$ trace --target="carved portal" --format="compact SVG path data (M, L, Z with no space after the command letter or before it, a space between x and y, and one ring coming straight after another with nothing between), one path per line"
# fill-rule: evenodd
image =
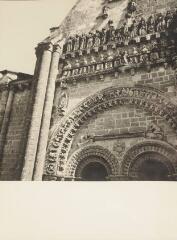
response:
M165 97L164 93L156 89L149 87L140 86L132 87L121 87L115 86L110 88L105 89L87 98L72 111L69 115L65 116L62 120L56 127L49 141L47 152L45 170L45 175L56 175L56 176L64 174L69 151L73 140L76 133L82 124L90 118L99 113L116 106L128 105L131 106L138 106L138 108L142 108L148 112L152 113L163 118L176 132L177 126L177 107L173 104L170 101L167 97Z

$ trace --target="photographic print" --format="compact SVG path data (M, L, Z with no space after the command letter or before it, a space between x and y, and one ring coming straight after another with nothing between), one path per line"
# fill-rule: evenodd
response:
M177 89L176 85L177 77L177 0L80 0L71 2L64 19L60 24L56 21L44 38L37 43L35 50L30 50L36 58L35 71L28 73L18 68L17 72L8 68L8 66L0 71L0 181L127 181L177 181ZM30 36L36 41L36 34ZM13 45L13 31L11 42ZM47 14L43 26L47 20ZM28 61L25 57L22 61Z

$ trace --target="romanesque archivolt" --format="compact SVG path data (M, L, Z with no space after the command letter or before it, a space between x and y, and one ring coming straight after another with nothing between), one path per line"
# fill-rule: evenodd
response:
M89 157L96 157L97 161L104 165L106 168L109 176L116 175L118 174L120 167L118 161L117 161L115 156L107 149L101 146L97 145L92 145L90 146L89 146L81 148L72 155L66 164L65 175L71 177L77 177L77 178L81 177L81 174L82 170L86 164L87 165L90 162L92 162L92 158Z
M136 86L138 87L112 87L104 90L92 96L87 98L79 105L67 116L65 116L61 122L56 128L50 140L48 147L45 170L47 174L52 175L63 174L64 172L68 154L73 140L76 133L82 124L96 114L107 110L115 106L130 105L136 106L161 117L176 131L177 129L177 122L176 118L177 114L177 108L168 98L164 96L164 93L160 91L150 87ZM153 125L148 130L146 134L147 138L156 139L163 139L163 133L159 130L157 126Z
M142 142L134 145L134 146L127 150L127 151L123 159L122 165L122 169L121 171L123 175L131 177L136 177L138 180L138 174L140 174L139 169L139 168L142 164L143 161L146 161L150 159L155 159L162 163L166 167L167 171L168 169L167 178L172 179L175 177L177 169L177 153L175 149L170 145L165 142L163 142L158 140L154 140L148 141L150 140L146 140Z

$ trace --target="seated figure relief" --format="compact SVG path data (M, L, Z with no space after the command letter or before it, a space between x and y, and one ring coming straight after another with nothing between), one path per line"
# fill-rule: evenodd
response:
M63 50L64 53L70 53L73 51L77 51L87 49L89 50L96 47L98 48L107 44L110 42L114 42L119 45L123 44L124 46L128 42L138 37L146 36L147 35L167 31L170 25L177 17L177 10L173 11L169 11L165 14L162 13L151 15L146 19L143 17L132 17L130 21L125 22L120 28L115 28L112 20L108 20L108 25L101 30L97 30L96 33L91 31L87 34L75 35L74 37L70 36L66 41ZM133 0L129 4L130 12L133 12L135 8ZM107 12L106 7L103 12Z

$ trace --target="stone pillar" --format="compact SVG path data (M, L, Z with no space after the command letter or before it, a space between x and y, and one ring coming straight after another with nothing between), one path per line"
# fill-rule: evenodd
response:
M3 120L1 129L0 134L0 159L2 162L3 156L3 151L6 138L6 136L9 124L10 116L12 108L13 101L14 97L14 86L12 85L10 85L10 88L7 101L5 111Z
M24 158L24 163L22 171L21 180L32 180L33 173L35 161L38 142L38 141L40 130L44 104L47 84L50 66L53 47L54 46L50 43L42 43L38 45L37 50L37 57L41 59L39 69L37 66L37 70L34 77L34 81L35 87L35 91L34 98L32 104L32 113L28 134L27 141Z
M55 85L56 79L58 72L58 66L60 54L60 48L58 44L54 45L54 49L53 51L51 64L47 88L46 92L45 103L44 107L40 133L39 137L38 146L35 163L34 173L33 176L33 180L40 181L42 180L43 171L44 167L46 152L47 145L49 132L51 116L52 112L53 104L55 89Z

